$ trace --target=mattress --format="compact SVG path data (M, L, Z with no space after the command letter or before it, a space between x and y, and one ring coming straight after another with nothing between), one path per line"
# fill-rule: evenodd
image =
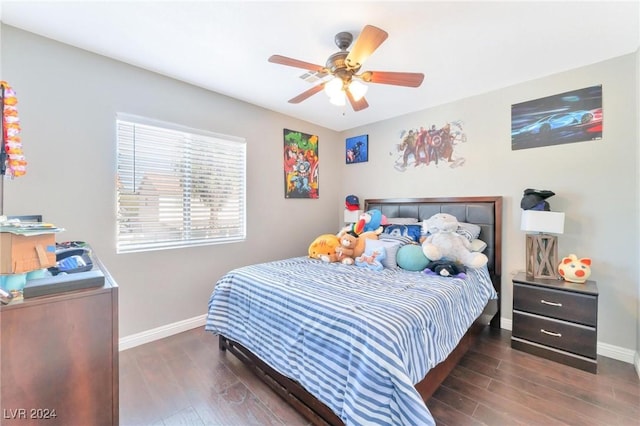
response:
M206 330L226 337L240 343L280 373L296 381L338 415L346 425L378 424L383 425L431 425L435 422L414 386L429 370L447 357L490 299L497 298L487 268L468 268L466 278L441 277L396 268L377 271L339 263L327 263L305 257L287 259L247 266L230 271L217 282L209 300Z

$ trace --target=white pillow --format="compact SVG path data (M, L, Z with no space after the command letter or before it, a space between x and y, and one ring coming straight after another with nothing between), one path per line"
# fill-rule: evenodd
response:
M405 218L401 217L397 217L395 218L387 218L387 224L394 225L403 225L419 223L417 218L413 218L407 217Z
M481 230L480 226L476 224L461 222L459 222L459 226L456 232L471 241L478 238L480 234Z
M473 239L470 243L470 251L475 252L482 252L486 249L487 245L485 242L479 239Z
M392 234L388 234L383 232L383 233L379 235L379 240L389 240L394 242L398 242L401 245L412 244L416 242L414 238L407 236Z
M397 263L396 258L397 252L402 245L400 241L383 240L367 239L365 242L365 251L372 250L378 248L384 248L386 252L386 258L382 259L381 264L386 268L397 268Z
M479 225L471 223L459 222L456 232L466 238L470 242L475 239L479 237L481 231L481 227ZM427 228L426 222L429 220L427 219L422 222L422 226L421 233L423 237L429 236L428 226Z

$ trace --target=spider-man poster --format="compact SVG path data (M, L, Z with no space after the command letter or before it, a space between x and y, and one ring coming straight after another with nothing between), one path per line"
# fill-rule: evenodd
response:
M356 137L346 138L346 163L349 164L364 162L368 162L368 135L361 135Z
M285 198L311 198L315 199L319 198L318 172L318 136L284 129L284 168L285 190Z

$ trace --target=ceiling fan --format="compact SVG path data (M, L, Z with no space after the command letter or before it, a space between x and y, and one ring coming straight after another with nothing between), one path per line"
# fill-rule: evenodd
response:
M334 77L308 89L287 102L296 104L325 89L333 104L344 105L346 96L355 112L369 107L364 95L368 87L360 82L413 87L419 87L423 81L425 74L419 73L372 71L359 72L364 62L388 37L388 33L381 29L371 25L366 25L352 47L351 51L347 51L353 40L353 35L348 32L340 32L335 37L335 42L340 51L333 54L327 59L325 66L318 65L279 55L272 55L267 61L274 63L303 69L315 72L320 79L330 75Z

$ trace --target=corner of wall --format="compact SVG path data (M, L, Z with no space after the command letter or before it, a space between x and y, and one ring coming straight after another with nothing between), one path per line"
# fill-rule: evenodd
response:
M640 294L640 280L637 283L637 290L638 294L637 301L636 330L636 344L635 365L636 371L640 377ZM636 71L635 92L636 94L640 93L640 46L636 51ZM638 188L638 192L637 196L638 202L640 204L640 176L640 148L636 153L636 188ZM636 142L635 147L639 146L640 140L640 121L636 120ZM636 110L634 115L637 117L640 112L640 96L636 95ZM636 227L637 225L640 230L640 215L638 215ZM640 276L640 265L638 265L638 270L636 276ZM640 211L640 205L637 205L637 210ZM639 248L640 251L640 242L638 242Z

